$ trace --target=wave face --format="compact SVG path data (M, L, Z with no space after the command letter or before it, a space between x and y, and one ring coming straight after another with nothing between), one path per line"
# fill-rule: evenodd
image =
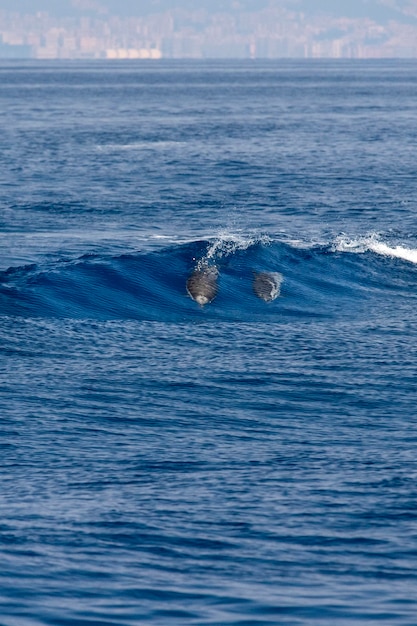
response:
M229 236L168 246L158 250L117 255L86 254L74 259L11 267L0 274L0 314L7 315L101 319L128 319L166 321L179 321L189 319L212 319L250 321L256 320L275 321L291 318L355 317L367 311L385 309L415 299L409 285L416 280L417 250L381 242L374 236L351 239L341 236L326 244L309 244L281 241L273 237L233 237ZM193 269L212 264L218 269L218 293L213 302L202 308L187 295L186 281ZM254 274L261 271L279 272L283 278L280 295L274 302L266 303L255 296L253 289Z

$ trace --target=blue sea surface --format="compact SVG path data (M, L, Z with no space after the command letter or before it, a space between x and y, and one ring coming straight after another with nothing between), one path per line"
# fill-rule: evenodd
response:
M282 625L417 625L417 61L67 62L5 62L0 62L0 548L0 626ZM189 274L204 267L218 268L218 295L202 307L186 291ZM258 271L282 276L280 296L268 303L254 294L253 279Z

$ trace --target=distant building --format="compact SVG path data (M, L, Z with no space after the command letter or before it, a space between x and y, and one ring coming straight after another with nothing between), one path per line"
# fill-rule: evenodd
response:
M20 44L14 44L4 43L1 36L0 39L0 58L7 59L28 59L32 57L32 48L30 45Z

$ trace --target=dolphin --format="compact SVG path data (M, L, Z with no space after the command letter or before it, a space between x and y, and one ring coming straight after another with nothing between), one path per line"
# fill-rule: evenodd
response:
M206 266L201 268L196 268L191 274L187 280L186 287L188 293L192 299L202 306L203 306L212 301L215 297L217 293L217 283L218 271L216 266Z
M253 289L255 295L266 302L271 302L280 295L280 287L283 280L282 274L275 272L254 272Z

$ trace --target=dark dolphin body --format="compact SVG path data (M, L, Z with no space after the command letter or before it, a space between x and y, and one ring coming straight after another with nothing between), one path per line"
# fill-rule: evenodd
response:
M217 293L217 283L218 271L215 266L208 266L195 269L189 277L186 284L187 291L191 298L199 304L203 306L212 301L215 297Z
M258 297L266 302L270 302L280 295L280 288L283 278L282 274L275 272L254 272L253 289L254 292Z

